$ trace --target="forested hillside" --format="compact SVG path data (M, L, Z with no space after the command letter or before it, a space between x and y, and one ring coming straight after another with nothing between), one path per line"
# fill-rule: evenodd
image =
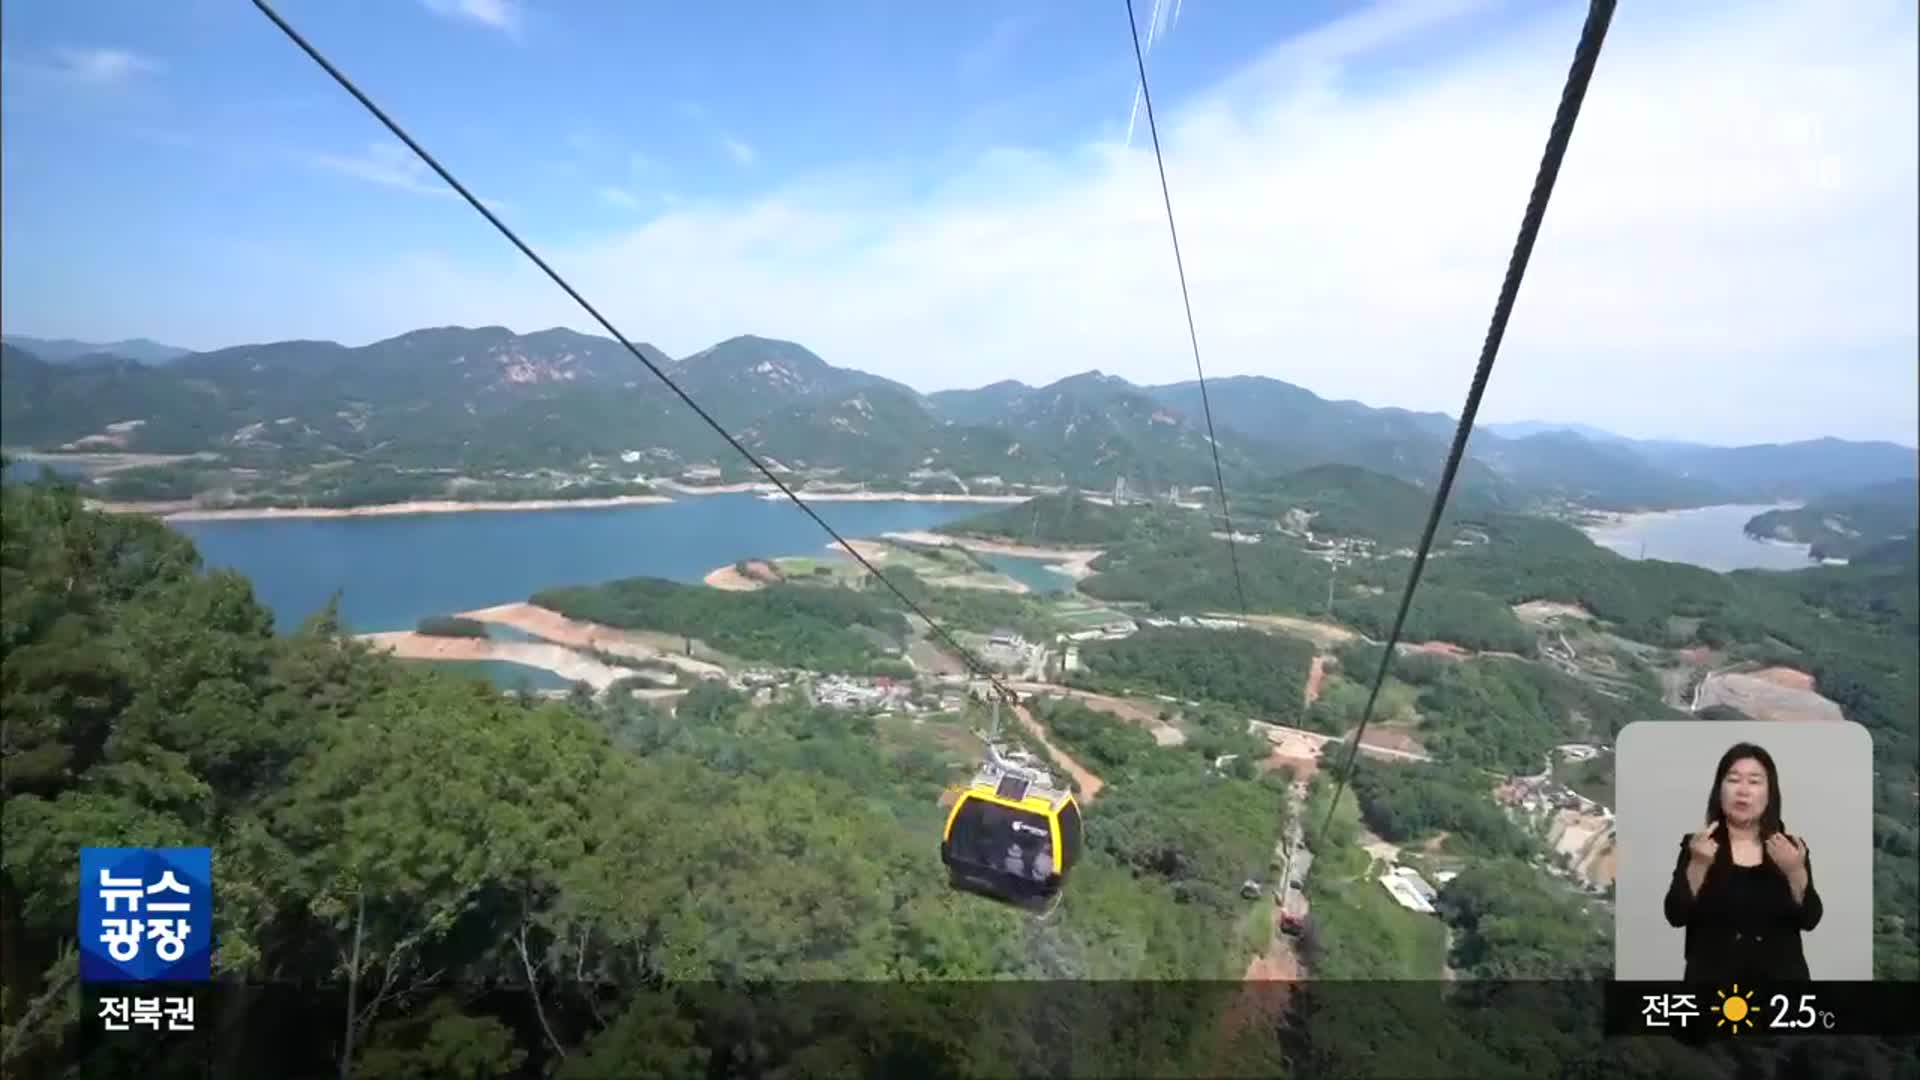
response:
M973 515L940 526L938 531L951 534L996 537L1019 543L1046 545L1099 546L1111 544L1126 538L1140 515L1140 511L1101 505L1070 492L1037 496L1017 505Z
M783 584L752 592L728 592L652 578L634 578L590 586L565 587L535 593L531 602L572 618L625 629L658 631L684 638L698 638L711 647L746 660L819 671L898 671L898 660L888 661L903 648L909 632L905 617L878 593Z
M1089 851L1065 907L1046 925L948 889L936 857L940 788L972 763L932 736L794 704L756 710L717 684L689 698L675 718L632 702L523 703L484 684L407 667L351 644L330 612L281 639L242 577L202 570L191 543L151 521L85 512L73 492L7 484L1 526L0 695L4 709L5 1056L27 1076L77 1053L72 867L80 844L211 844L216 856L216 976L224 985L300 982L308 991L223 995L216 1023L224 1060L245 1075L310 1075L351 1058L356 1076L627 1076L643 1061L671 1076L746 1069L738 1009L700 989L768 980L1049 978L1210 979L1237 970L1233 928L1248 906L1234 889L1271 846L1279 820L1274 788L1198 772L1117 784L1086 812ZM1009 1014L963 983L946 999L910 988L877 996L818 984L767 1014L754 1070L785 1065L835 1074L908 1059L947 1075L994 1074L1009 1060L1055 1076L1086 1069L1093 1056L1117 1066L1211 1054L1215 1000L1054 1000L1015 990ZM1032 1040L1029 1005L1074 1028L1072 1041ZM1183 862L1170 868L1141 846L1150 828L1177 839ZM199 1075L194 1060L142 1074ZM352 985L360 1003L350 1021L339 1004Z
M1148 1071L1277 1074L1368 1072L1364 1063L1516 1053L1554 1031L1566 1061L1600 1053L1595 1017L1577 1010L1510 1016L1502 1034L1401 1017L1399 1042L1353 1038L1361 1010L1335 981L1315 984L1296 1003L1300 1022L1273 1037L1221 1040L1229 983L1146 984L1049 996L1041 983L992 991L966 979L1220 980L1245 963L1241 877L1261 874L1282 823L1280 782L1217 775L1212 758L1249 750L1201 712L1187 747L1158 748L1139 730L1065 702L1036 706L1061 743L1109 771L1107 790L1086 809L1088 852L1059 911L1043 924L947 888L933 853L940 790L972 765L951 739L973 721L901 723L782 704L756 708L717 684L704 684L671 716L626 699L537 703L386 659L351 643L330 611L281 639L242 577L202 569L190 542L151 521L86 512L71 489L8 485L0 518L0 701L8 718L0 778L6 967L0 1017L8 1069L32 1076L83 1053L97 1075L123 1073L135 1063L77 1038L72 863L80 844L210 844L216 852L216 998L208 998L223 1063L237 1075L530 1076L722 1075L770 1069L881 1076L906 1061L918 1075L1083 1074ZM1486 976L1579 971L1588 941L1553 895L1460 878L1442 896L1461 965ZM1325 921L1307 947L1324 977L1364 976L1434 951L1432 940L1381 936L1385 894L1357 878L1352 834L1313 833ZM1356 780L1357 803L1380 831L1409 838L1444 827L1471 850L1511 855L1520 841L1415 769ZM1913 838L1889 816L1880 828L1882 960L1906 938L1912 880L1888 859ZM1892 581L1822 575L1795 587L1805 604L1862 604ZM1894 602L1863 626L1911 634L1912 609ZM142 1076L200 1075L200 1058L140 1062ZM746 988L761 981L812 980L805 992L753 997ZM1437 662L1404 673L1446 692L1454 669ZM1668 1076L1678 1063L1658 1052L1627 1072ZM845 979L890 979L890 991L835 989ZM1689 1058L1689 1075L1718 1075L1716 1061ZM682 612L712 635L726 618ZM677 610L642 583L646 609ZM1197 692L1232 697L1211 675Z
M1074 686L1125 693L1160 694L1185 699L1237 705L1278 723L1295 723L1302 712L1307 668L1314 649L1304 641L1249 630L1219 631L1171 627L1146 629L1122 640L1085 642L1079 650L1084 671L1069 677Z
M1233 492L1233 508L1242 520L1268 518L1307 528L1317 535L1365 539L1392 549L1414 546L1419 540L1432 500L1431 492L1389 475L1349 465L1325 465L1259 479ZM1463 507L1483 505L1475 496L1464 492L1451 500L1446 517L1448 528L1440 540L1449 540Z
M1810 545L1809 556L1814 559L1846 559L1863 554L1896 538L1910 541L1920 527L1920 479L1908 477L1894 481L1857 488L1815 500L1800 508L1768 511L1749 520L1744 530L1752 536Z

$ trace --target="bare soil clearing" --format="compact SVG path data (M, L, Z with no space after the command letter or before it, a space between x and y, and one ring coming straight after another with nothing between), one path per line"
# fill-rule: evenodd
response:
M1813 691L1816 687L1813 675L1790 668L1782 667L1773 667L1751 673L1755 678L1762 679L1788 689L1807 691Z
M1256 627L1278 631L1310 640L1322 648L1330 648L1358 639L1361 635L1352 630L1334 623L1283 615L1259 614L1244 616L1244 621ZM1228 613L1213 613L1211 617L1227 619L1243 619L1240 615Z
M1453 643L1440 641L1417 643L1405 643L1400 646L1402 653L1438 655L1456 659L1471 656L1471 651Z
M1311 662L1305 689L1305 704L1310 707L1318 700L1325 677L1328 658L1325 654L1316 654Z
M1078 581L1094 573L1089 565L1104 552L1090 549L1027 546L1008 542L914 530L883 533L886 539L932 546L957 547L973 551L1029 558L1056 560L1056 568Z
M558 644L493 640L484 638L444 637L420 634L412 631L396 631L360 635L358 639L402 659L445 661L504 661L542 669L569 680L585 682L601 692L618 679L636 674L631 670L606 664Z
M1838 722L1846 719L1839 705L1807 687L1812 681L1789 669L1771 669L1780 673L1769 678L1767 673L1716 673L1709 676L1699 691L1699 707L1725 705L1756 719L1786 722Z
M462 617L507 626L546 640L577 649L596 649L614 655L669 665L697 678L725 678L727 669L718 664L696 659L659 646L639 634L570 618L553 611L528 603L512 603L460 613Z
M1580 605L1551 601L1537 600L1514 605L1512 611L1521 621L1538 625L1548 625L1561 618L1571 618L1583 620L1593 620L1592 613Z
M738 566L732 564L712 570L703 580L705 585L725 591L755 591L778 579L778 575L770 565L763 561L757 560L746 563L746 572L742 573Z

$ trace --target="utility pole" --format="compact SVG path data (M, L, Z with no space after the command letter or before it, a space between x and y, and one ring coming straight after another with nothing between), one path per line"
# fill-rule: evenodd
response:
M1333 604L1337 571L1339 564L1339 556L1337 550L1330 554L1328 559L1330 568L1326 609L1327 615L1331 618L1333 614Z

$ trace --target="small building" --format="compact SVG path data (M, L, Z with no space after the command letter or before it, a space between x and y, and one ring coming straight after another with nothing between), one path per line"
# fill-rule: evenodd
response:
M902 688L889 685L880 685L875 681L861 680L838 676L833 676L816 682L813 687L813 699L816 704L830 708L848 710L888 709L902 705L906 696Z
M1405 867L1396 867L1382 874L1379 880L1398 903L1407 908L1423 914L1434 914L1436 910L1433 903L1438 894L1417 872Z
M1012 666L1027 663L1031 654L1031 646L1019 633L1005 629L997 629L989 636L985 652L987 661L1002 666Z

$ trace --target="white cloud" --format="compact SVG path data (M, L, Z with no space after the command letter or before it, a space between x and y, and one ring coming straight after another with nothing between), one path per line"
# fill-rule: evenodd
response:
M474 22L510 34L516 33L520 24L519 10L513 0L422 0L428 9L441 16Z
M614 186L603 186L597 191L601 200L619 209L632 211L640 209L641 203L638 197L626 189Z
M1916 15L1908 2L1721 2L1622 9L1608 40L1490 387L1483 418L1579 420L1637 435L1742 440L1803 438L1825 433L1914 441L1917 314ZM1202 95L1156 103L1207 374L1268 374L1334 397L1456 413L1465 393L1586 6L1527 7L1504 25L1446 34L1487 4L1445 0L1377 6L1282 44ZM1053 154L1027 150L986 155L935 193L911 198L808 183L739 203L689 201L629 232L551 252L552 260L631 333L682 354L741 331L794 337L829 358L930 389L1012 377L1035 383L1093 367L1149 383L1193 374L1150 149L1123 147L1116 137ZM537 277L431 259L395 268L362 299L396 330L431 322L587 325ZM1388 66L1373 61L1439 39L1464 50ZM374 292L407 280L405 308Z
M457 194L434 174L429 167L403 145L397 142L374 142L363 153L348 155L319 152L310 152L302 155L309 164L332 172L388 187L424 195L453 196Z
M127 50L115 48L89 48L83 49L64 48L54 50L52 56L58 72L71 80L93 85L107 85L120 83L142 74L153 73L161 70L161 65L155 60Z
M723 134L719 138L723 147L731 158L739 165L748 166L754 164L757 159L757 154L754 148L746 142L730 135Z
M459 195L410 150L397 141L371 142L363 153L355 154L338 154L323 152L304 152L297 156L313 167L389 188L420 195L459 200ZM503 215L515 212L516 208L510 201L479 195L479 200L489 211Z

